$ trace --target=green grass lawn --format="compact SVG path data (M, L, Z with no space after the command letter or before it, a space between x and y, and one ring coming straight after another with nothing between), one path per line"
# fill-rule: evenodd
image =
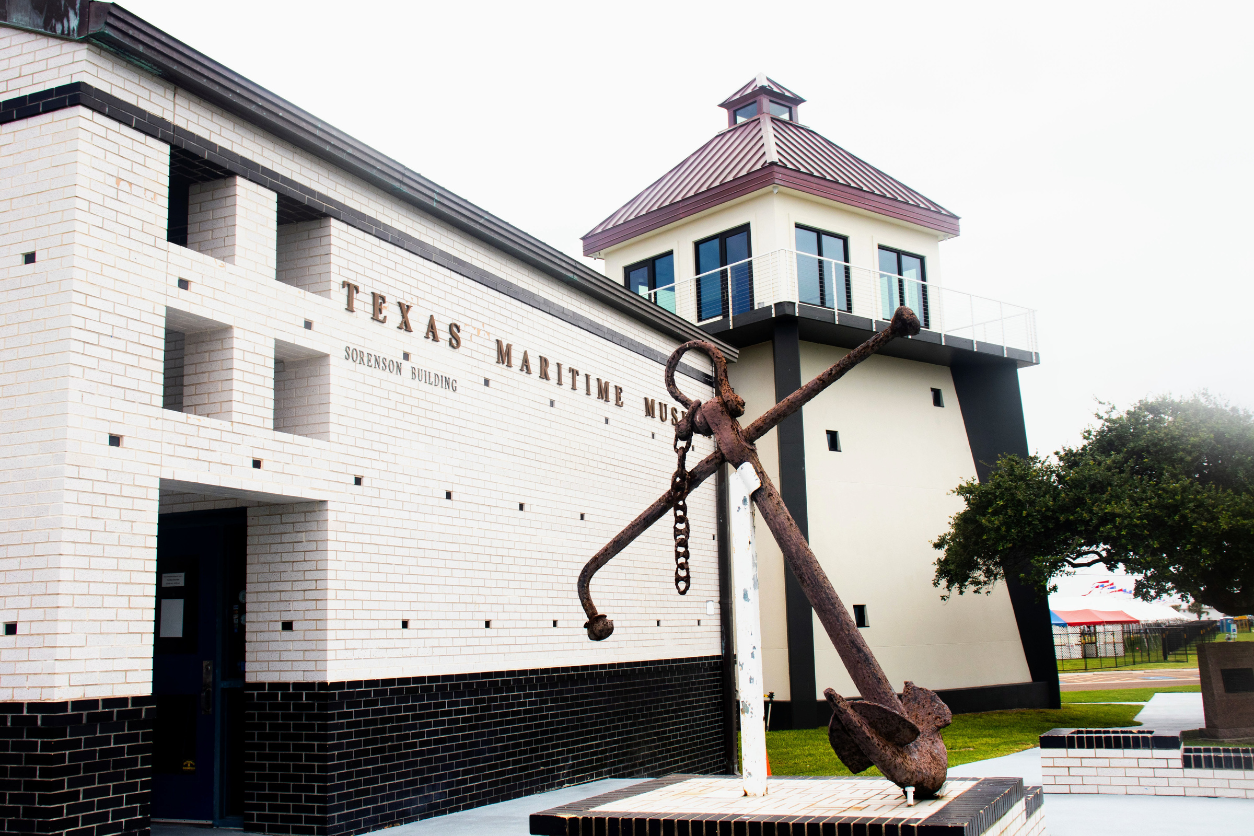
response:
M1082 704L1070 704L1056 710L1030 709L957 715L952 724L942 732L948 750L950 766L1006 755L1037 746L1041 734L1055 728L1101 728L1139 725L1133 719L1141 706ZM773 731L767 733L767 746L773 775L850 775L832 751L824 729ZM877 769L872 768L860 775L881 775Z
M1200 693L1200 685L1180 685L1178 686L1167 686L1104 690L1064 691L1060 694L1063 704L1088 703L1127 702L1146 702L1156 693Z

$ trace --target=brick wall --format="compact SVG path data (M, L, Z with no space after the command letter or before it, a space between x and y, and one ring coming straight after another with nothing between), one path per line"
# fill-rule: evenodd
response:
M721 659L716 657L578 667L334 683L274 683L249 685L248 746L249 758L245 829L271 833L342 834L358 833L600 778L723 771L720 705Z
M1059 729L1041 736L1041 755L1044 790L1050 793L1182 796L1254 798L1254 748L1185 746L1178 734L1158 735L1151 730L1075 730Z
M669 427L643 414L644 397L665 397L659 360L677 343L591 297L433 221L392 197L94 49L9 30L0 32L0 83L5 97L81 79L178 126L182 142L208 142L343 203L348 210L444 253L425 257L334 218L277 227L275 193L237 175L192 185L188 248L166 242L170 147L139 129L80 106L10 122L0 134L6 225L0 232L0 288L7 313L0 325L0 413L18 431L5 438L0 467L20 475L4 481L6 517L0 544L4 621L19 621L18 637L0 637L0 700L143 695L150 690L156 514L193 507L264 506L275 544L299 538L305 557L281 573L250 573L249 680L331 681L545 667L555 659L582 666L718 653L719 625L705 603L718 598L713 484L692 495L694 588L684 597L674 595L668 527L658 524L599 575L595 592L620 629L605 645L588 642L573 582L583 561L665 489L674 464ZM571 366L623 388L622 407L568 384ZM291 506L319 507L324 520L314 542L284 515ZM401 375L352 361L350 350L389 360ZM539 356L564 365L566 380L540 379ZM316 612L303 639L278 627ZM496 364L496 339L515 345L513 365ZM347 311L344 279L361 286L355 311ZM304 290L290 269L323 276ZM288 227L307 227L304 256ZM689 393L708 397L708 386L684 378ZM22 251L39 250L37 264L20 265ZM450 340L449 323L461 324L460 346ZM21 63L47 60L39 74ZM376 319L371 294L385 298ZM412 306L408 330L399 303ZM692 459L711 449L701 438Z
M148 835L151 776L153 705L151 698L109 698L62 702L0 703L0 834L48 834L64 832L95 836L123 834Z

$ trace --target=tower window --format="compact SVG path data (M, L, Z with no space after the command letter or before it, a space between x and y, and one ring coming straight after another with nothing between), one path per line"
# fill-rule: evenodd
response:
M935 407L944 407L944 404L942 390L938 388L931 388L932 398L932 402Z
M853 607L855 623L857 628L867 628L869 624L866 605L856 604Z
M847 262L847 241L845 237L819 230L797 225L795 229L799 301L809 304L851 312L852 293L850 267Z
M792 121L792 108L784 104L771 100L769 103L769 109L772 116Z
M828 430L826 433L828 447L829 451L836 452L841 452L840 440L838 431Z
M909 306L919 319L923 328L928 328L930 324L925 265L923 257L880 246L878 250L882 309L880 313L883 320L890 320L898 306Z
M758 115L758 105L756 101L738 108L734 112L734 120L737 123L750 119Z
M637 263L625 268L625 282L630 291L646 298L671 312L676 312L675 295L675 277L673 252L669 252Z

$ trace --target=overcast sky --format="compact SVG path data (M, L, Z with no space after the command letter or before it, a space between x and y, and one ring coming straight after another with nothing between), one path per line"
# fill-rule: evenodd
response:
M121 5L209 56L557 248L579 256L580 236L727 124L718 103L761 70L807 99L800 121L962 216L962 235L940 247L945 285L1038 309L1040 366L1020 372L1030 445L1042 454L1076 441L1101 399L1123 407L1151 394L1207 391L1254 409L1251 315L1254 310L1254 131L1254 5L1250 3L891 3L542 3L303 2L126 0Z

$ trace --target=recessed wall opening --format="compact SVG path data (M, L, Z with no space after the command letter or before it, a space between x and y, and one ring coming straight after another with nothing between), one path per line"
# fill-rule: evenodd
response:
M333 281L331 260L332 234L331 219L282 195L277 197L276 277L278 281L329 299L338 288Z
M273 424L275 431L288 433L326 441L330 441L330 355L276 339L274 346L274 411Z
M162 406L169 410L229 420L233 391L230 374L222 375L222 371L230 372L233 349L233 332L229 326L194 314L167 307L164 344Z
M933 406L938 407L944 407L944 403L942 390L938 388L931 388L932 400Z
M827 430L826 433L827 443L829 451L836 452L841 452L839 432L832 430Z
M4 636L12 636L17 634L17 628L18 626L17 622L8 622L4 624Z
M865 628L869 626L867 611L867 606L862 604L854 604L853 608L855 624L857 628Z
M170 164L167 241L187 248L188 244L190 193L192 185L219 180L232 176L228 170L179 148L170 148Z

